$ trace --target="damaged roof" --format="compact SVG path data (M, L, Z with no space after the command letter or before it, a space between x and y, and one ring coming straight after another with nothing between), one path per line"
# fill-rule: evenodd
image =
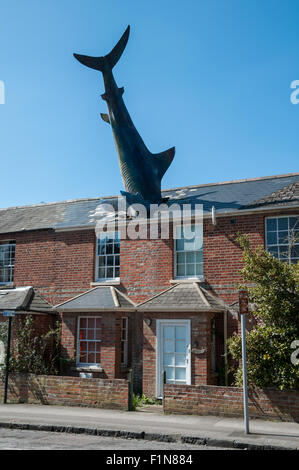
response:
M50 314L57 313L50 303L39 294L37 290L30 286L26 287L20 287L9 289L0 289L0 311L7 310L11 310L28 313L46 313Z
M248 209L257 210L273 208L282 206L299 206L298 192L299 172L286 175L282 175L200 185L169 189L162 192L164 198L168 198L167 204L202 204L204 215L210 214L213 206L218 214L235 214ZM94 228L97 220L97 215L100 204L116 204L116 196L112 197L80 199L66 201L0 209L0 233L9 233L25 231L46 229L63 230L79 228Z
M196 282L191 282L189 283L182 283L174 285L166 290L137 306L137 310L146 311L161 311L165 310L182 311L202 311L221 312L230 308L219 298L215 296L208 291Z
M55 306L58 311L65 312L72 312L99 311L103 310L107 311L123 309L135 309L135 304L130 299L113 286L98 286L65 302Z

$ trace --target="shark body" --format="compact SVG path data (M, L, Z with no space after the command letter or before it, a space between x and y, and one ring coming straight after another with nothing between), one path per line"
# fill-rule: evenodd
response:
M119 88L115 81L112 70L120 58L126 46L129 36L130 29L129 25L124 34L116 45L108 55L100 57L92 57L76 54L74 56L77 60L86 66L102 72L105 88L105 92L101 97L106 101L108 109L108 114L101 114L103 120L111 125L117 151L122 178L126 192L121 191L122 194L128 196L131 201L134 195L137 202L158 203L162 201L161 190L161 180L172 161L175 153L175 148L173 147L163 152L156 154L151 153L146 146L134 125L123 100L124 88Z

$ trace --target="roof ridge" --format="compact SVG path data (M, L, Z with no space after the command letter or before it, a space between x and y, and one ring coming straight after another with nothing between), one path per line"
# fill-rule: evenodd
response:
M138 307L142 305L147 303L157 297L178 286L180 284L176 283L178 284L175 284L171 286L157 294L151 297L145 301L144 301L140 303L136 304L136 307Z
M205 183L197 185L189 185L177 187L166 189L162 189L162 192L165 192L177 190L189 188L196 188L210 186L224 185L227 184L242 183L258 181L263 180L283 178L299 175L299 172L294 172L292 173L284 174L268 176L264 176L258 177L248 178L218 182L210 183Z
M210 307L211 307L211 305L207 298L206 297L203 291L202 292L202 288L197 284L199 283L194 282L193 284L198 292L203 303Z

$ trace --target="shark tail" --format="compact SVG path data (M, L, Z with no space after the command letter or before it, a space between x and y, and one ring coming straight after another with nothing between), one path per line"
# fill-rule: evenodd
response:
M99 57L92 57L78 54L74 53L74 57L85 66L92 68L99 71L103 72L107 64L112 69L116 64L119 60L125 48L128 41L130 30L130 26L128 26L126 30L118 42L115 46L110 53L105 56Z

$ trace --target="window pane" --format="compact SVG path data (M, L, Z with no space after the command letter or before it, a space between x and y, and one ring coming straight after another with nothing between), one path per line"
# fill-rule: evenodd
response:
M184 240L182 239L177 239L176 242L176 250L179 251L183 251L184 249Z
M164 352L166 353L170 353L174 352L175 346L174 348L175 342L170 340L165 340L164 343Z
M89 329L91 329L95 328L95 318L89 318L87 319L88 323L87 324Z
M195 274L195 265L193 265L187 264L186 267L186 275L189 276L194 276Z
M119 236L118 232L113 233L111 232L101 234L98 240L98 273L97 279L105 279L110 278L119 277L119 269L114 269L119 267L120 263L120 256L119 258L120 246Z
M199 264L196 264L196 276L202 276L203 274L203 263Z
M113 252L113 245L111 244L107 244L106 247L106 254L112 254Z
M290 229L298 229L299 227L299 217L290 217L289 220L289 225Z
M95 353L89 353L88 356L88 363L93 364L91 363L95 363Z
M288 247L286 246L280 246L279 249L279 255L280 259L288 259L289 253Z
M164 361L164 366L174 366L175 364L175 358L174 354L164 354L163 363Z
M95 339L100 340L101 338L101 329L96 329L95 332Z
M280 231L278 234L278 243L281 244L287 244L288 242L288 231Z
M288 218L286 217L284 218L278 218L278 230L288 230Z
M113 266L114 264L114 256L107 256L107 265L109 266Z
M194 265L195 261L195 252L187 252L186 255L186 263L193 263Z
M277 232L268 232L267 235L267 244L277 244Z
M273 256L277 258L278 256L278 248L277 246L275 247L269 247L269 250L268 250Z
M95 339L95 330L91 329L88 329L87 332L87 339L91 340Z
M99 265L100 267L105 266L106 262L106 257L104 256L100 256L99 259Z
M186 275L185 266L186 265L179 265L181 264L177 265L177 276L184 276Z
M191 225L193 226L187 226L181 227L181 233L184 238L180 240L176 240L176 276L181 277L194 277L199 272L202 277L202 267L198 266L199 267L194 266L203 262L202 235L202 227ZM177 233L179 233L179 228L177 228Z
M185 366L186 364L186 356L182 354L177 354L175 359L176 363L176 366Z
M174 368L172 367L167 367L165 368L166 376L166 380L174 380L175 375L174 372Z
M164 326L163 330L163 334L164 338L169 339L174 339L174 335L175 329L174 331L174 326Z
M109 268L111 267L107 268L107 278L112 278L114 277L113 268Z
M186 340L186 327L184 326L176 326L175 329L175 333L176 339Z
M177 263L180 264L185 264L185 257L186 257L185 253L177 253Z
M83 351L80 355L80 362L82 363L86 363L87 361L87 354L84 352Z
M184 368L176 368L175 371L175 380L180 380L185 381L186 379L186 369Z
M175 346L175 351L179 353L184 353L186 350L186 345L185 341L176 341Z
M105 274L105 268L100 268L99 271L99 279L102 279L106 277Z
M267 219L267 231L276 231L277 229L277 219L275 218L270 218L272 219Z
M291 248L291 257L294 258L299 258L299 245L295 245L295 246Z

